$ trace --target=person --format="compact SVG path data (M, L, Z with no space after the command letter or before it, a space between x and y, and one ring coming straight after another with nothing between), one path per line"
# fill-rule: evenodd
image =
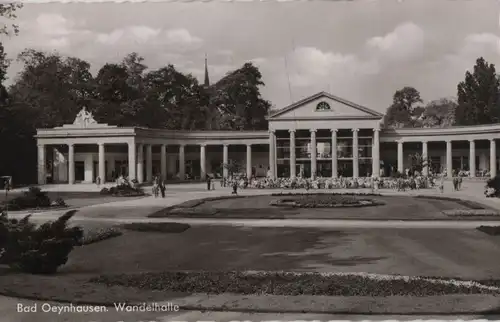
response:
M207 190L209 190L210 192L211 188L211 177L207 174L206 176Z
M166 187L165 182L162 178L160 181L159 189L160 188L162 198L165 198L166 191Z
M234 180L233 183L232 187L233 189L232 194L236 194L237 196L238 184L237 180Z
M444 191L444 187L445 175L444 173L441 175L441 179L439 189L442 194Z

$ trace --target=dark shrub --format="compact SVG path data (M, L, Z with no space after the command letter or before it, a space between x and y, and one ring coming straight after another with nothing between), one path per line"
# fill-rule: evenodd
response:
M45 208L51 206L51 201L46 192L41 191L41 189L37 187L30 187L28 191L24 192L22 196L16 197L8 201L8 208L11 210L18 210L38 208Z
M0 233L5 234L3 245L4 252L2 258L2 262L9 265L12 268L25 272L35 274L51 274L56 272L59 266L63 265L67 262L69 254L76 244L80 244L83 237L83 230L78 227L69 228L67 224L69 220L77 212L74 210L66 213L54 221L45 223L38 227L29 221L29 215L19 221L13 220L3 216L0 222Z
M141 232L152 232L173 233L180 233L185 231L190 228L190 225L181 223L131 223L129 224L125 224L123 227L128 230L136 231Z
M106 188L102 188L100 192L101 195L106 195L110 194L110 190Z
M140 196L144 196L145 195L144 191L140 188L133 187L126 183L115 186L114 186L108 189L104 188L99 192L102 194L108 194L113 196L122 197Z
M500 176L495 176L495 177L488 180L486 186L487 188L491 188L495 190L494 195L494 196L499 197L500 195Z

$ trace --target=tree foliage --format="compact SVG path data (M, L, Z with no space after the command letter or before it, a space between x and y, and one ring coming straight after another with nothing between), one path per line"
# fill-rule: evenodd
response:
M500 123L500 79L496 73L495 66L486 62L484 58L480 56L477 60L472 73L467 71L465 75L465 80L458 84L457 89L458 104L456 114L456 121L457 125L470 125Z
M432 101L427 104L424 110L422 118L422 127L448 127L453 125L455 121L455 114L457 106L456 102L449 99L444 98Z
M393 99L393 103L388 109L383 121L385 127L393 128L412 127L418 126L421 114L422 114L423 110L420 104L423 102L419 91L412 87L405 87L395 92Z
M17 18L16 12L23 7L22 3L18 2L11 2L9 3L0 3L0 16L4 19L9 21L13 20ZM19 31L18 25L11 23L2 22L0 25L0 35L17 35Z

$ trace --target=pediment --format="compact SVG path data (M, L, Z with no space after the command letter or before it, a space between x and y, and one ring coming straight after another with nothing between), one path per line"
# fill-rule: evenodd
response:
M331 119L343 119L347 118L360 119L379 119L383 117L383 114L362 106L335 96L325 92L320 92L273 113L269 118L273 120L290 119L308 119L315 118L322 119L326 118Z

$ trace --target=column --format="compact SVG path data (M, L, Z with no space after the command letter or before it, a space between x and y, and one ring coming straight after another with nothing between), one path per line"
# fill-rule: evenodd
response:
M129 180L133 180L136 179L136 147L135 143L128 143L128 168Z
M70 184L74 184L75 180L75 174L74 151L74 144L68 144L68 183Z
M372 146L372 176L376 177L380 177L380 129L373 129L374 134L373 138L374 138Z
M161 168L160 170L161 174L161 178L162 180L166 180L167 178L167 162L166 145L162 143L161 148L160 156L161 160Z
M181 180L185 180L185 145L181 144L179 147L179 176Z
M331 146L332 168L332 178L337 178L338 176L338 165L337 146L337 134L338 130L336 129L331 129L331 137L332 135L331 141L332 139Z
M201 144L200 147L200 176L201 180L204 180L206 177L206 146L205 144Z
M147 145L146 146L146 180L149 184L150 183L153 181L152 156L152 146L153 145L149 144Z
M422 160L424 163L423 170L423 174L424 176L428 176L429 172L428 155L428 145L427 141L423 141L422 144Z
M103 143L99 143L98 156L98 175L100 179L100 183L105 183L106 178L105 177L105 147Z
M312 179L316 178L317 172L317 150L316 133L317 129L312 129L310 130L311 152L311 177Z
M296 133L295 130L289 130L290 136L290 176L291 178L295 178L296 176L296 160L295 133Z
M229 145L225 144L223 146L223 178L228 178L228 170L227 166L229 165L228 150L228 146Z
M496 144L495 139L490 139L490 174L492 178L496 176Z
M452 163L452 143L449 139L447 142L446 140L446 162L447 176L448 178L452 178L453 174Z
M397 155L398 153L397 160L398 164L397 167L397 171L401 174L405 173L404 172L403 153L403 141L398 141L397 144Z
M352 147L353 155L353 164L352 162L353 170L353 177L358 179L359 175L359 158L358 139L358 135L359 129L353 129L353 143Z
M250 179L252 176L252 148L251 144L247 144L246 149L246 174L248 179Z
M137 179L139 183L143 183L144 181L144 148L143 144L138 144L137 159Z
M45 145L38 145L38 173L38 185L42 185L46 183L46 152Z
M475 177L476 173L476 159L475 146L475 142L474 140L470 140L469 143L469 149L470 147L469 156L469 167L470 177Z
M269 170L270 174L269 174L271 178L275 178L275 171L274 173L275 165L274 167L275 161L275 147L274 142L275 144L274 136L275 138L275 133L274 131L270 131L269 134Z

